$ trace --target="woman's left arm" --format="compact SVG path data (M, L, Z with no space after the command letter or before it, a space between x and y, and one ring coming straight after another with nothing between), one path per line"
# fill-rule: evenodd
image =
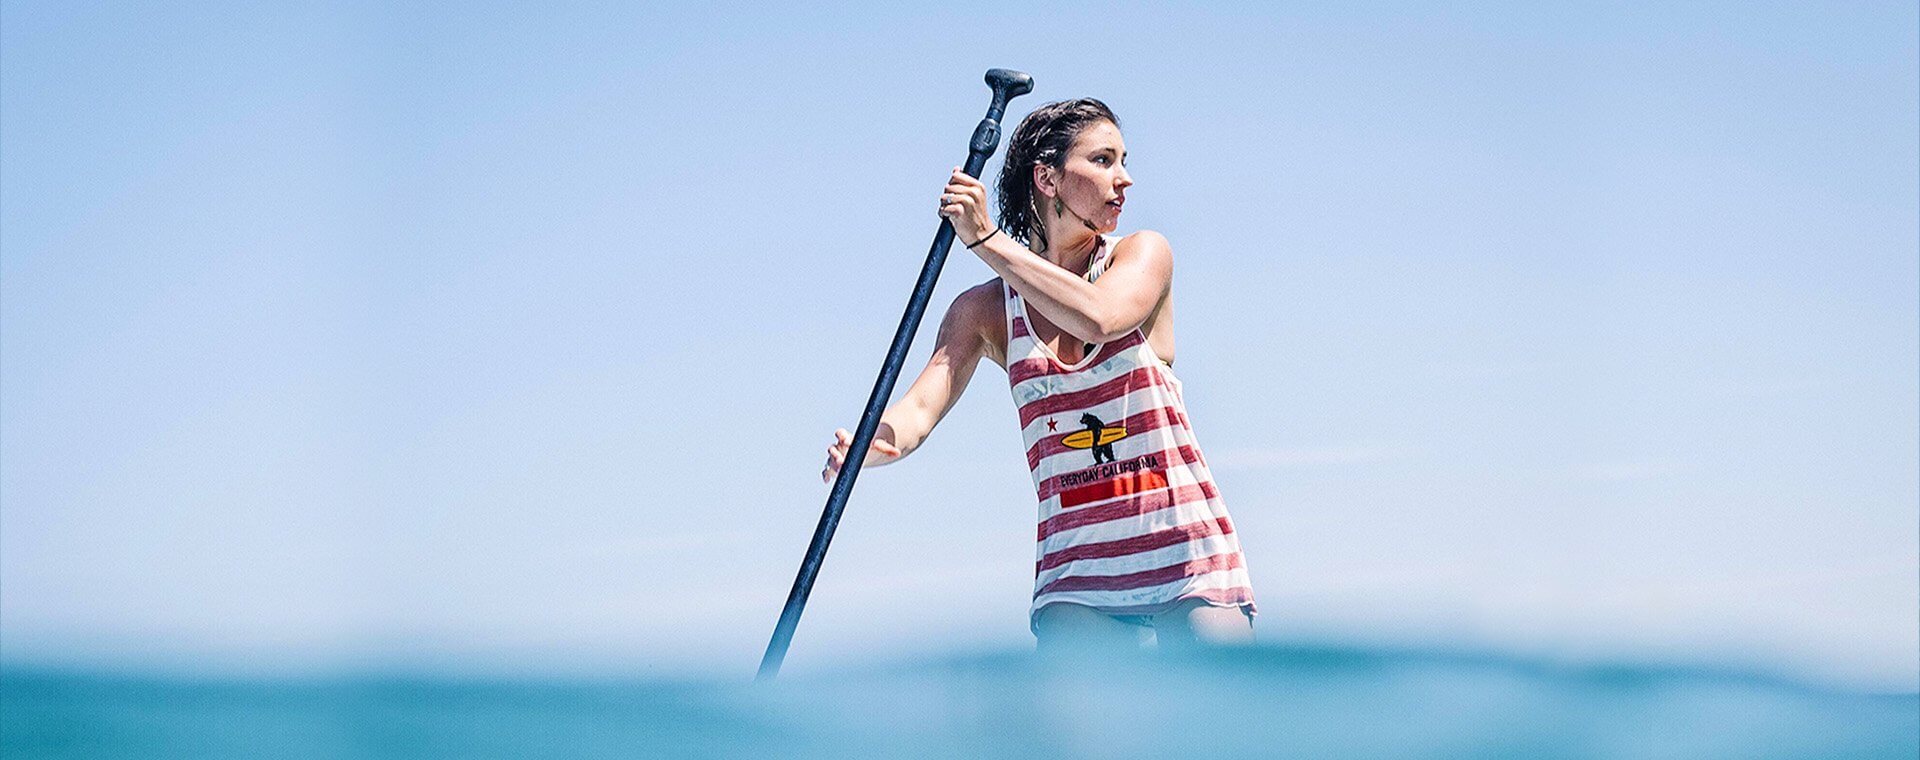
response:
M1172 255L1167 240L1157 232L1143 230L1130 235L1117 244L1105 272L1092 283L1049 261L1002 233L971 249L1018 292L1024 299L1062 329L1089 343L1103 343L1119 338L1143 323L1166 294L1172 275Z

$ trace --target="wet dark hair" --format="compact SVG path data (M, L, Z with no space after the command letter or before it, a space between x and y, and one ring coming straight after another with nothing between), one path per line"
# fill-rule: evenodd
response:
M1033 166L1043 164L1063 169L1070 148L1079 134L1087 128L1104 121L1119 126L1119 121L1106 104L1092 97L1043 104L1027 115L1012 134L998 182L998 199L1000 228L1019 242L1030 244L1036 241L1045 246L1044 225L1040 223L1034 197Z

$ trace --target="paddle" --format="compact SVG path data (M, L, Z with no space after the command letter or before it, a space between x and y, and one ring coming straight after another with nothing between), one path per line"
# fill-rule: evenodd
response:
M758 671L757 680L768 680L777 675L833 534L899 374L955 235L951 222L943 218L850 445L847 458L842 465ZM1007 101L1032 90L1032 78L1026 73L997 68L986 71L985 80L994 92L988 112L972 133L964 172L977 178L1000 141L1000 121Z

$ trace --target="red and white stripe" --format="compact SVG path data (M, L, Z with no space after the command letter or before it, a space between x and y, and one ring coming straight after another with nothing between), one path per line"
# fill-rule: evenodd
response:
M1034 338L1023 300L1010 286L1004 286L1009 377L1039 503L1035 589L1030 619L1049 603L1075 603L1113 614L1154 614L1196 597L1214 605L1254 608L1251 585L1236 533L1191 429L1178 379L1154 353L1140 328L1100 346L1082 362L1067 366ZM1086 429L1079 419L1090 413L1108 426L1125 428L1126 436L1112 443L1114 462L1096 464L1091 450L1066 447L1065 437ZM1114 241L1105 238L1090 267L1090 281L1104 271Z

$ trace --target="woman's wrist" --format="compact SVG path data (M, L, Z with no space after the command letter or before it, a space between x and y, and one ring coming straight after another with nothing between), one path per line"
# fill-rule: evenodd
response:
M1003 227L990 232L967 248L998 274L1004 277L1009 276L1009 267L1013 267L1029 258L1045 259L1031 248L1012 237L1011 233L1001 234L1006 232Z
M993 230L974 242L964 244L967 249L972 249L986 242L1002 232L1001 227L996 226Z

